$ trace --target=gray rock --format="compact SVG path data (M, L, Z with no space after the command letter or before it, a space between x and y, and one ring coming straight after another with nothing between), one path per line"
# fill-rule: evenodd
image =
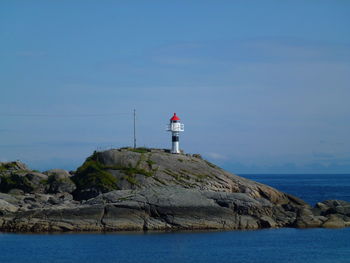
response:
M9 189L8 194L15 195L23 195L24 193L24 191L20 189L19 189L14 188L10 190Z
M326 201L320 202L316 204L316 208L320 209L322 215L335 214L340 214L348 216L350 216L350 202L348 202L340 200L328 200Z
M15 212L19 209L17 207L2 199L0 199L0 213L7 212Z
M6 175L13 173L11 172L20 171L25 171L29 170L27 166L25 164L18 161L13 161L15 162L0 162L0 174L8 174Z
M322 224L322 227L327 228L342 228L346 226L346 224L344 220L340 216L333 214L329 216L327 221Z
M48 177L48 188L47 192L50 193L62 193L64 192L71 193L76 189L76 185L74 183L71 179L71 176L69 172L65 170L59 169L53 169L48 171L44 172Z
M61 169L53 169L49 170L42 173L45 174L49 177L52 176L56 177L54 178L58 180L60 179L64 179L72 177L71 176L71 175L68 171Z
M203 190L215 192L240 193L245 193L253 199L266 199L275 204L281 204L294 203L298 205L301 200L287 195L271 187L232 174L225 171L203 159L189 155L176 155L153 149L148 151L128 149L114 149L102 152L96 152L90 156L85 164L94 162L95 166L91 167L92 174L97 174L93 168L97 166L114 176L117 182L115 187L122 190L169 186L178 186L182 188ZM91 184L87 186L78 186L79 190L78 199L91 198L105 192L94 188ZM79 193L89 193L84 196Z
M18 199L16 198L17 197L10 194L0 193L0 199L10 203L12 204L16 204L18 203Z
M0 191L4 192L8 192L12 190L16 191L20 190L26 193L41 192L45 191L47 176L38 172L22 170L15 170L7 174L1 176ZM13 190L17 188L19 190Z
M318 203L314 209L298 198L281 192L271 187L231 174L200 158L189 154L174 155L160 149L147 150L143 149L132 150L125 148L95 153L87 161L73 176L66 171L58 169L50 170L43 174L28 170L19 169L21 165L11 164L9 169L2 169L0 186L4 187L10 194L0 193L0 230L20 232L81 231L161 230L200 229L250 229L284 227L341 227L350 226L350 202L331 200ZM15 183L9 185L14 179Z
M260 226L263 228L274 228L278 226L278 225L271 217L267 216L262 216L260 219Z

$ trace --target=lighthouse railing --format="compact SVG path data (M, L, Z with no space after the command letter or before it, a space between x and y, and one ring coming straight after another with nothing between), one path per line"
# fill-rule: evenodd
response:
M169 124L166 126L166 130L169 131L176 131L174 132L184 131L184 124L178 123L171 123L173 124Z

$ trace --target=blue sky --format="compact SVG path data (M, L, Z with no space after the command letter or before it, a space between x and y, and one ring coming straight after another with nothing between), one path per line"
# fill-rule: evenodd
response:
M181 148L190 153L200 153L210 160L236 173L350 173L350 1L101 1L14 1L0 2L0 160L21 160L40 170L58 167L75 170L93 150L132 145L132 111L136 107L138 146L169 148L171 141L165 127L173 112L177 112L185 125L185 130L180 139Z

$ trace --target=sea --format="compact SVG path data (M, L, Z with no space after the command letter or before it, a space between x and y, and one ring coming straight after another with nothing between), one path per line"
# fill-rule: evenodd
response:
M151 232L128 232L101 234L93 233L71 234L18 234L0 233L0 263L45 263L49 262L58 263L78 262L85 263L94 263L98 262L109 263L115 262L132 263L136 262L157 263L169 263L173 262L182 263L196 262L207 263L211 262L270 263L278 262L323 263L341 263L350 262L350 228L338 229L305 229L284 228L280 229L247 230L243 231L221 231ZM329 199L338 199L350 201L350 174L329 174L325 175L315 174L281 175L256 174L242 176L274 187L280 190L299 197L313 205L318 202Z

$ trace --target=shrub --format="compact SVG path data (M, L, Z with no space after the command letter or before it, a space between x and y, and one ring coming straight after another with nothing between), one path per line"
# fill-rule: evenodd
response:
M96 160L95 161L96 155L95 153L85 161L82 166L77 169L76 175L71 178L76 185L78 190L92 188L99 190L102 192L106 192L117 189L117 180L112 174L107 171L105 166Z
M0 179L1 183L0 184L0 191L3 192L7 192L15 188L23 190L25 192L30 192L34 190L36 188L26 176L21 176L17 174L12 174L10 175L1 176Z

